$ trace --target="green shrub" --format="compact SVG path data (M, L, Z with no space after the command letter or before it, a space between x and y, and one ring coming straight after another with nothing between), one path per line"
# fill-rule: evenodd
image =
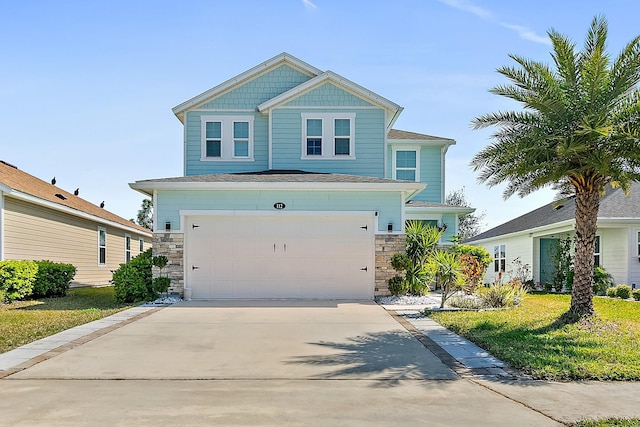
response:
M606 296L609 297L613 298L617 297L617 286L611 286L613 287L608 287L606 290Z
M615 284L613 277L602 267L594 267L594 280L593 291L595 295L605 295L609 296L608 291L607 293L608 288L613 287Z
M156 293L160 294L165 293L167 292L169 288L171 283L171 279L168 277L158 277L153 279L153 288Z
M31 294L33 290L33 285L38 268L36 263L32 261L26 261L8 260L6 261L0 261L0 291L4 291L4 301L10 303L18 299L23 299Z
M640 289L636 289L632 291L632 295L635 301L640 301Z
M484 306L494 308L514 307L521 303L527 293L526 289L519 280L516 279L504 284L498 283L494 283L488 288L483 288L478 291L478 295L482 301Z
M621 284L616 287L616 295L617 297L622 299L626 299L630 298L632 289L631 288L631 287L625 284Z
M393 295L401 295L405 294L409 292L409 285L404 277L396 276L389 279L388 286L389 292Z
M115 295L117 302L128 302L126 303L155 299L158 295L153 286L152 273L152 260L151 249L148 250L133 258L128 262L120 265L119 269L113 273L112 283L114 284Z
M36 261L38 269L33 286L32 297L51 297L66 296L71 281L75 277L76 269L72 264L56 263L48 260Z

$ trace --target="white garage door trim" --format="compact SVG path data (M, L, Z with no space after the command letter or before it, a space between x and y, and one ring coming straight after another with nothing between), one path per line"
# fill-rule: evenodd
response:
M185 287L194 299L372 299L374 294L375 260L375 237L377 226L376 212L352 211L296 211L284 212L262 211L181 211L181 224L185 234L184 250L185 264ZM242 254L256 250L250 259L254 266L242 266ZM218 262L217 253L227 260Z

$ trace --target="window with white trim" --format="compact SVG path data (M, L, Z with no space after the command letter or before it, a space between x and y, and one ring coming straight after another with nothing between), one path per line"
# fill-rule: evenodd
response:
M420 182L419 163L419 149L413 148L396 148L393 152L393 178L397 180L415 181Z
M499 272L505 272L506 268L506 244L500 245L494 245L494 272L498 273Z
M127 234L125 234L125 262L126 262L130 261L131 257L131 236Z
M302 113L302 132L303 136L302 145L302 159L355 159L355 113Z
M98 227L98 265L106 265L106 248L107 240L106 229L102 227Z
M640 231L638 231L637 234L637 245L638 251L637 253L640 258Z
M212 161L220 161L253 160L253 128L254 116L201 116L202 145L201 160Z
M600 236L596 236L595 238L594 259L594 266L596 267L600 267L601 265L601 241Z
M144 251L144 240L143 238L139 238L139 254L142 254Z

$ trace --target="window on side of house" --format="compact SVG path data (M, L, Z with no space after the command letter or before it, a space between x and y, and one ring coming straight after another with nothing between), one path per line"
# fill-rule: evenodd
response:
M106 229L102 227L98 227L98 265L106 265L106 256L107 240Z
M143 238L139 238L139 254L143 253L144 251L144 240Z
M500 245L494 245L494 272L498 273L506 271L506 247L505 243Z
M640 231L638 231L637 234L637 246L638 250L637 254L640 258Z
M394 152L394 179L398 180L415 181L419 181L419 177L418 156L419 158L418 150L414 149L396 149Z
M125 234L125 262L126 262L130 261L131 257L131 236L127 234Z
M253 116L201 116L202 148L201 160L210 161L242 161L253 160Z
M302 146L302 159L355 159L355 113L302 113L302 133L303 137Z
M596 236L595 240L594 259L594 266L596 267L600 267L601 265L601 245L600 236Z

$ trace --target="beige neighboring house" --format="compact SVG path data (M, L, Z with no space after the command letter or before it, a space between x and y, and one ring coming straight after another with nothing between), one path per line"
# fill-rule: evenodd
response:
M108 284L112 277L112 272L129 259L134 257L150 247L152 235L150 231L64 190L24 172L12 165L0 160L0 260L48 260L73 264L77 270L72 286Z

